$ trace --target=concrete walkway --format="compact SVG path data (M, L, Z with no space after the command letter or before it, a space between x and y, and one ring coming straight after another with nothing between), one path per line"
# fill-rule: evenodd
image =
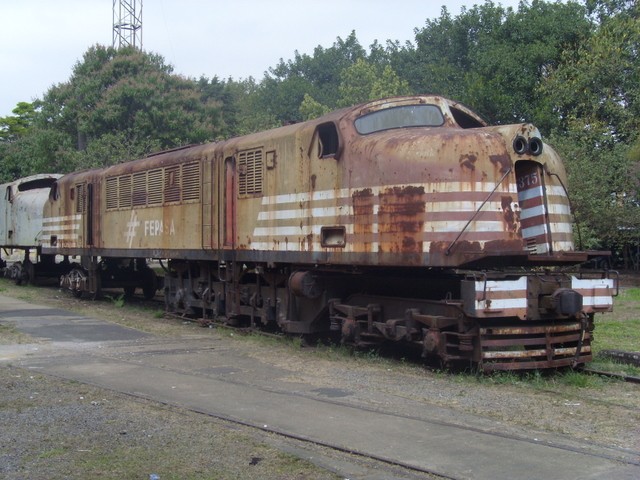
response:
M0 361L38 370L43 373L136 395L168 404L187 407L197 411L265 428L387 459L449 477L476 479L640 479L640 452L627 453L547 435L542 438L502 434L485 419L466 416L462 419L451 411L441 408L425 409L425 404L395 397L381 402L382 407L364 408L354 392L337 390L284 379L286 370L256 361L230 349L223 341L209 338L181 339L161 338L99 320L0 296L0 323L13 325L19 330L37 338L48 339L46 343L22 345L0 345Z

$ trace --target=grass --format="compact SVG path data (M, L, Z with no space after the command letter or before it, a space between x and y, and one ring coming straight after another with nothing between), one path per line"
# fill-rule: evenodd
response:
M595 327L592 348L594 355L594 360L587 367L600 371L635 376L640 376L640 367L624 364L601 357L599 353L605 350L619 350L635 352L640 351L640 288L621 288L621 293L614 301L614 312L599 314L595 317ZM518 373L512 372L497 372L490 375L459 374L463 376L462 382L474 380L497 384L523 385L544 390L561 387L576 388L600 388L613 380L587 374L572 370L563 370L556 372L547 373L537 372ZM464 379L465 375L469 378Z
M619 363L597 356L602 350L615 349L629 351L639 351L640 345L640 288L622 288L620 294L615 300L613 313L596 314L593 345L594 361L588 366L603 371L640 376L640 368ZM124 325L161 334L166 328L169 335L173 331L172 322L158 322L164 315L162 311L127 303L125 309L125 300L123 295L108 297L107 302L91 302L89 309L94 312L112 305L122 310L121 318L116 321ZM339 361L349 359L356 362L361 361L397 368L404 365L411 368L411 362L398 361L391 359L375 350L360 350L338 344L326 344L318 342L314 349L304 354L310 354L322 359ZM525 374L513 373L497 373L482 376L495 384L518 384L524 382L531 386L549 387L547 375L529 372ZM269 337L261 335L235 335L247 341L265 344L270 348L284 348L290 351L299 351L304 345L304 341L298 337ZM30 286L15 287L12 282L0 278L0 292L28 301L39 300L39 288ZM554 381L564 385L580 388L584 386L595 386L589 376L577 372L570 371L554 374ZM4 341L12 341L19 333L7 326L0 325L0 338ZM218 328L219 333L233 336L235 331ZM471 373L467 374L472 380L477 376ZM135 321L130 320L131 316L136 317Z
M125 303L125 298L124 294L122 294L117 296L105 295L105 298L109 299L114 306L118 308L120 308L124 307Z
M621 289L620 295L614 299L614 312L598 315L595 320L594 339L592 345L594 360L589 366L593 369L636 376L640 376L640 367L620 363L598 355L605 350L618 350L634 352L640 351L640 288L633 287Z
M592 343L594 360L587 366L592 369L606 372L640 377L640 367L620 363L597 355L605 350L620 350L634 352L640 351L640 288L633 287L621 289L620 295L614 299L614 312L599 314L595 317L594 339ZM574 389L598 389L618 380L614 380L596 376L569 369L547 372L495 372L488 375L470 372L451 374L454 381L463 384L478 382L485 384L519 386L541 390Z
M595 353L605 350L612 349L628 351L636 351L640 350L640 288L629 288L622 289L619 296L615 298L614 305L614 312L602 314L596 317L593 347Z
M12 325L0 323L0 344L8 345L15 344L22 344L31 343L34 341L32 337L24 333L20 332Z
M89 478L132 479L147 479L155 472L162 480L257 479L268 478L294 480L318 478L335 480L339 477L307 461L281 451L250 430L196 413L138 400L90 386L37 374L4 365L0 370L0 416L4 421L0 436L0 444L7 447L3 451L3 478L41 478L77 480Z
M600 357L596 357L595 360L588 365L590 369L606 372L619 374L631 376L640 377L640 367L621 363Z
M610 383L620 381L584 373L579 371L567 369L547 372L536 371L528 372L496 372L488 375L480 374L464 373L454 374L460 384L480 383L486 385L502 385L518 387L526 389L534 389L538 391L570 391L584 389L589 389L596 390L602 388Z

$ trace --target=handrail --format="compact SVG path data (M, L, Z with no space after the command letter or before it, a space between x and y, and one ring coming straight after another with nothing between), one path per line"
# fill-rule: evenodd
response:
M455 244L460 238L469 225L472 223L483 207L489 200L503 181L512 170L510 166L507 170L484 201L483 201L469 221L466 224L451 244L450 244L445 253L446 257L450 255L451 250Z

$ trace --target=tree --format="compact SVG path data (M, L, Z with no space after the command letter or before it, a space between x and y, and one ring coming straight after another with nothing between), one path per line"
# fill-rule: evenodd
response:
M357 39L354 31L345 39L338 37L331 48L316 47L312 56L295 52L294 59L286 62L282 59L276 67L271 68L261 83L258 96L258 104L266 112L275 117L280 124L301 120L300 107L306 95L310 95L316 101L331 108L335 108L337 103L337 92L340 84L342 71L351 66L359 60L366 58L366 52Z
M355 63L341 72L341 80L338 88L339 96L338 105L342 107L361 103L370 99L374 83L376 82L377 74L375 67L363 59L358 59Z
M396 46L399 60L393 63L400 75L406 78L414 91L438 93L454 98L470 105L491 123L513 123L533 120L543 131L547 130L545 110L541 108L543 99L537 88L547 74L559 64L563 51L575 49L591 33L591 25L582 6L572 1L551 3L533 0L530 5L521 1L517 11L487 1L468 10L463 8L458 16L452 17L444 7L439 19L426 21L426 27L416 32L416 48Z
M575 125L589 126L590 130L599 130L616 142L633 142L637 136L640 123L640 20L637 15L639 7L635 7L636 15L621 14L608 18L591 38L574 51L567 51L561 63L541 89L549 102L555 106L559 122L555 128L561 132Z
M317 118L330 112L331 110L330 108L318 102L314 99L308 94L305 94L304 98L299 108L303 120L309 120Z
M226 100L223 106L223 115L225 115L225 123L228 127L226 137L244 135L276 127L281 125L274 115L261 106L261 87L251 76L250 78L237 81L230 79L225 83L225 89Z
M0 146L1 173L5 180L40 172L66 172L74 169L103 166L142 157L150 152L215 139L228 131L223 121L221 103L225 99L226 85L216 79L196 81L175 75L161 56L129 48L119 50L97 45L88 49L82 60L75 65L70 80L52 87L36 105L19 104L18 116L2 119Z
M567 51L558 67L549 75L541 89L550 105L554 105L557 118L554 141L567 161L570 178L570 189L578 219L587 223L600 243L628 253L629 247L640 241L640 174L639 170L640 132L640 8L629 2L590 2L590 13L615 10L615 16L596 15L600 22L592 36L575 51Z
M339 93L338 106L348 106L365 102L371 100L399 95L405 95L410 93L410 89L407 81L400 79L389 65L375 65L363 59L358 59L356 63L344 70L341 75L341 81L338 89Z
M11 112L15 115L4 117L0 117L0 142L12 142L25 135L34 122L35 113L35 108L32 103L24 102L19 102L16 107Z
M338 107L345 107L380 98L409 94L410 90L407 82L399 78L390 66L381 64L375 65L363 59L358 59L354 64L342 71L341 76L341 81L338 88L339 97L336 103ZM299 109L305 119L315 118L330 111L331 107L320 103L306 93Z
M76 151L68 136L63 133L49 129L32 129L28 135L24 135L13 142L6 144L0 144L0 181L5 182L13 180L36 173L63 173L71 171L79 167Z

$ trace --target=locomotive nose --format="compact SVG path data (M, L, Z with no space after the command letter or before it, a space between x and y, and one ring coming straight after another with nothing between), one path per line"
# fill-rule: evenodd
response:
M570 317L575 315L582 311L583 307L583 296L578 292L572 289L566 288L558 288L550 295L543 296L541 300L541 307L546 309L548 311L554 311L557 315Z

